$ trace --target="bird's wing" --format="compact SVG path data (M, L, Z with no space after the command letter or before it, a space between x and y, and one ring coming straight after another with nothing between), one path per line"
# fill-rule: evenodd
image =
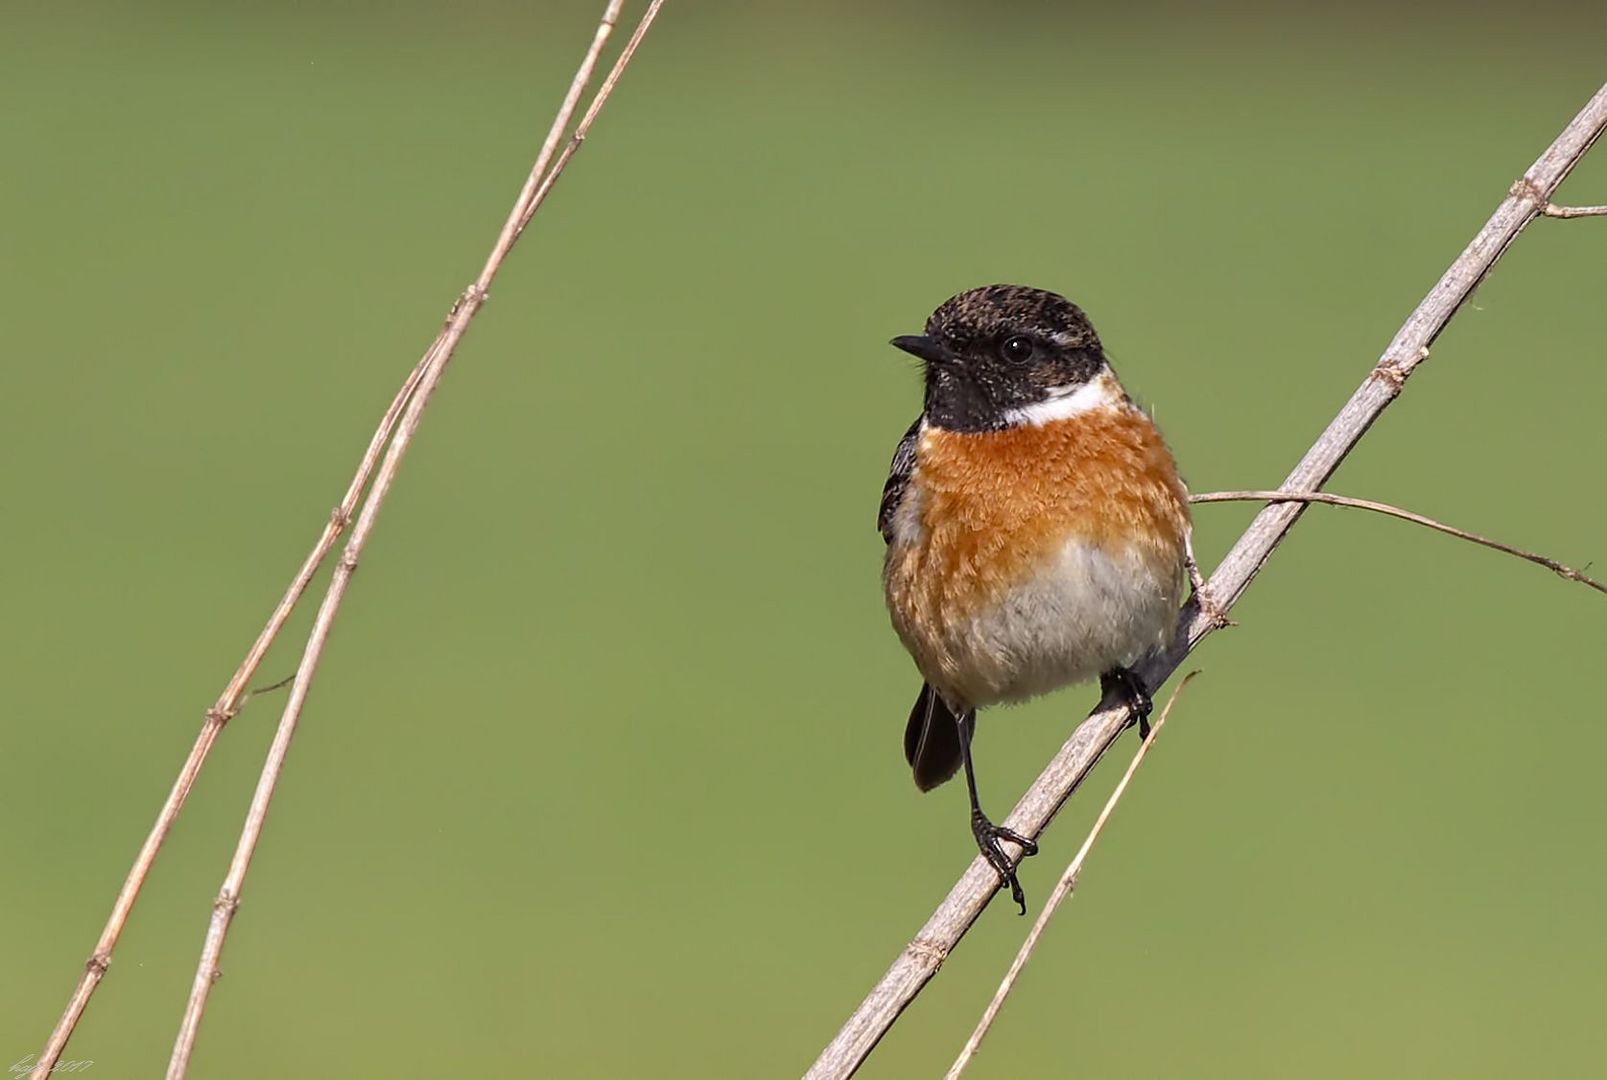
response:
M887 544L892 542L892 523L916 463L916 447L922 418L918 417L911 425L896 448L882 495L878 517L878 528Z

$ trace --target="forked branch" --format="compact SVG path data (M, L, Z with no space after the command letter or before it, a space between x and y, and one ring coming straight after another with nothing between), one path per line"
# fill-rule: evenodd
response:
M116 946L154 861L187 799L218 735L244 704L246 688L295 607L342 532L346 528L382 452L423 374L426 360L419 361L384 414L340 503L336 506L314 546L223 692L205 714L203 725L120 890L106 924L70 998L30 1075L30 1080L45 1080L57 1063L89 1001L108 968Z
M1165 725L1181 693L1198 673L1197 669L1185 676L1175 688L1151 728L1149 737L1141 742L1124 774L1109 797L1082 844L1069 863L1049 896L1001 983L960 1053L946 1075L945 1080L958 1080L979 1048L1028 961L1035 951L1044 931L1062 903L1075 890L1082 868L1119 802Z
M50 1076L103 975L144 882L217 737L245 700L246 688L310 582L356 514L356 522L310 635L223 889L216 901L197 976L167 1075L184 1076L205 1000L217 975L216 963L277 778L341 598L429 397L469 324L487 298L489 286L512 246L575 153L664 2L653 0L555 163L554 156L619 15L624 0L611 0L533 167L478 279L453 306L442 330L405 381L378 427L346 492L293 581L222 694L206 714L205 722L125 881L96 946L65 1009L29 1075L34 1080Z
M1287 493L1306 494L1320 488L1401 390L1448 322L1523 229L1550 204L1557 187L1607 127L1607 86L1602 87L1514 186L1489 219L1402 326L1371 371L1280 487ZM823 1051L807 1075L814 1080L849 1076L857 1069L941 965L997 891L999 877L987 862L978 857ZM1160 686L1196 646L1219 626L1306 508L1304 502L1280 501L1264 507L1212 574L1204 596L1195 596L1182 610L1173 640L1164 652L1141 667L1139 674L1149 687ZM1079 726L1023 797L1004 824L1023 835L1036 838L1128 724L1131 716L1124 704L1103 704ZM1020 851L1007 845L1013 859Z
M209 994L220 973L217 966L255 848L292 739L335 618L381 509L433 392L471 321L487 300L491 283L522 231L584 139L664 2L653 0L566 144L564 153L553 163L553 156L618 17L623 0L610 1L543 146L478 278L452 307L443 332L427 356L424 373L401 418L319 608L224 883L215 902L190 995L168 1067L167 1080L184 1080Z

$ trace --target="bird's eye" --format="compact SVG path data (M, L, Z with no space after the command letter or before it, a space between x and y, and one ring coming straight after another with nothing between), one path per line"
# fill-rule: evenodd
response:
M1034 341L1030 337L1023 335L1016 335L1004 340L1000 347L1001 354L1005 360L1017 363L1021 363L1030 359L1035 351Z

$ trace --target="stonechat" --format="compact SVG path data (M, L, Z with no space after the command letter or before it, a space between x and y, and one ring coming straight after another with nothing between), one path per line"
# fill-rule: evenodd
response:
M979 804L971 747L978 707L1017 702L1099 675L1103 692L1125 695L1146 738L1151 698L1132 668L1168 639L1184 594L1191 525L1187 491L1154 421L1124 392L1084 311L1058 294L1024 286L994 285L963 292L937 307L921 333L890 342L924 364L924 410L896 447L877 520L885 542L884 590L893 625L925 681L906 724L904 751L920 791L931 790L965 768L976 844L1025 913L1025 896L1001 838L1034 855L1035 842L989 820Z

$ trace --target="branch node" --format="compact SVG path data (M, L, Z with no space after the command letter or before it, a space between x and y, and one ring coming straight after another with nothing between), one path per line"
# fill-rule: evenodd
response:
M337 565L340 570L349 575L355 572L359 563L359 557L356 552L348 551L343 553L338 561Z
M337 505L333 509L330 515L330 521L336 532L342 531L350 524L351 518L350 512L345 506Z
M1400 394L1408 377L1409 372L1396 364L1393 360L1386 358L1379 362L1369 374L1369 378L1383 384L1392 399Z
M1227 615L1226 610L1212 597L1208 584L1196 587L1194 598L1196 605L1201 613L1205 615L1213 629L1223 629L1238 625Z
M108 970L111 959L110 953L98 952L88 958L85 964L86 971L97 978L103 976Z
M906 954L923 967L934 973L941 968L947 957L949 950L943 944L917 936L906 948Z
M490 294L477 281L470 283L454 301L443 323L443 327L449 327L456 321L466 308L478 308Z
M1549 205L1548 196L1541 189L1529 176L1525 175L1516 180L1509 190L1509 195L1515 198L1528 200L1538 204L1539 212L1544 213L1544 207Z
M240 904L238 896L229 891L225 890L218 895L213 904L213 910L217 913L231 917Z
M222 708L215 705L206 711L205 720L209 726L220 728L224 726L236 715L238 710L234 708Z

